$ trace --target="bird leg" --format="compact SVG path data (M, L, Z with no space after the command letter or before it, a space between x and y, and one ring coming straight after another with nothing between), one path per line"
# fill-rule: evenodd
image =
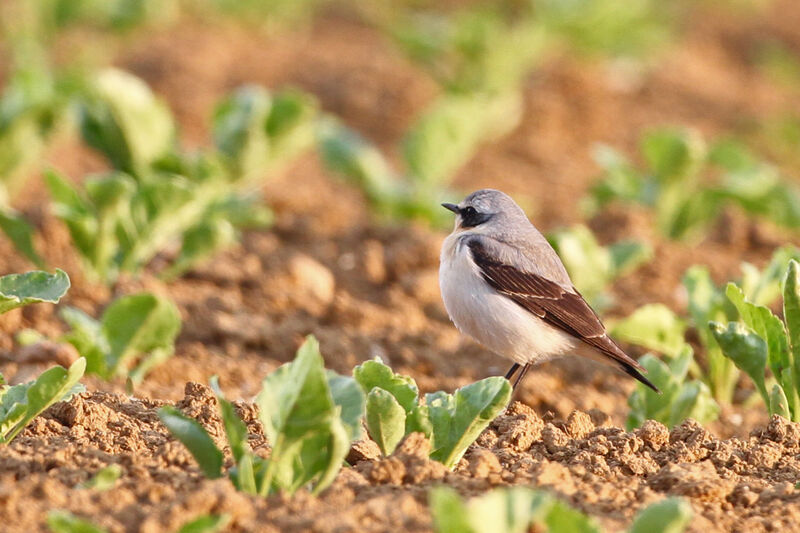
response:
M521 365L517 363L514 363L505 376L505 379L510 380L514 375Z
M513 390L516 390L517 387L521 382L524 377L528 371L531 365L529 362L522 367L522 369L516 379L513 386Z

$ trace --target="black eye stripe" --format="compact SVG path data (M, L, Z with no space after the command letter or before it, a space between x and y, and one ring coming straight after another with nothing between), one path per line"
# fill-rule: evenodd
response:
M474 227L485 222L491 218L493 214L487 213L480 213L471 206L468 206L461 211L462 223L462 227Z

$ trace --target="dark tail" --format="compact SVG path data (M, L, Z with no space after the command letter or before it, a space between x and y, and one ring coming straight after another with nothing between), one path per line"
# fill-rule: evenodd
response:
M620 364L621 369L626 373L645 385L657 393L662 393L657 387L632 365L628 365L623 363L624 364Z

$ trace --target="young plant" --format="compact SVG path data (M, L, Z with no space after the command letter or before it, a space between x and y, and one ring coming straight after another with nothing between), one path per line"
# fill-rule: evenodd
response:
M272 219L271 213L252 193L261 179L289 161L314 140L311 131L315 109L314 101L301 93L288 91L272 97L266 91L250 88L239 91L219 106L214 118L215 149L193 154L179 152L176 147L174 120L166 107L140 79L114 69L101 72L82 102L81 127L85 141L105 155L117 171L84 180L82 188L77 188L52 171L46 176L56 215L67 224L73 241L89 273L102 282L113 284L120 272L137 272L151 262L156 255L176 250L173 262L160 273L171 279L237 241L239 229L268 225Z
M288 90L273 94L260 86L244 86L236 90L216 107L213 118L213 134L215 145L237 186L247 188L257 186L264 176L271 174L313 145L315 137L314 131L317 112L317 105L313 97L300 91Z
M603 178L593 187L584 204L590 213L613 201L640 204L655 209L658 228L664 236L676 240L698 240L704 231L718 216L725 205L734 204L753 215L763 217L789 228L800 228L800 189L783 178L774 167L757 159L742 146L729 140L722 140L709 147L699 134L691 130L656 130L645 134L641 144L641 151L647 167L643 170L638 169L623 156L609 147L600 147L594 156L604 172ZM715 173L723 175L717 181L711 179Z
M578 511L546 492L525 487L496 488L476 497L464 501L455 490L441 485L429 491L429 503L433 520L434 530L438 533L524 533L531 530L545 530L551 533L599 533L601 529L592 518ZM638 513L629 529L628 533L642 533L653 531L680 533L686 528L692 516L691 506L682 499L668 498L652 504Z
M682 350L688 328L694 328L703 348L704 361L693 361L689 368L689 375L702 380L710 387L715 399L722 404L730 404L740 374L732 360L724 356L708 325L711 322L723 322L735 320L737 316L736 309L726 297L724 291L714 284L706 267L697 265L688 269L684 275L683 282L688 302L688 316L684 319L662 304L648 304L638 309L628 317L612 325L611 332L614 337L663 354L670 359L677 357ZM782 278L791 259L800 259L800 250L792 246L786 246L776 250L767 266L762 271L748 263L741 263L742 277L739 282L747 299L755 303L766 305L772 303L780 295Z
M731 359L737 367L751 378L771 414L778 414L793 421L800 421L800 263L791 259L784 283L783 322L766 307L748 301L740 287L730 282L726 290L727 297L736 308L741 322L729 322L726 326L718 322L711 322L710 327L725 356ZM769 371L774 381L770 387Z
M692 418L701 423L713 421L718 417L720 409L706 384L698 380L686 381L689 367L693 360L693 349L685 343L679 355L667 364L651 354L647 354L638 361L647 369L648 378L661 390L661 394L656 393L644 385L636 387L627 400L630 409L626 424L628 430L638 427L648 419L656 420L671 428L687 418Z
M126 375L135 383L140 382L151 369L167 360L174 352L174 343L181 326L180 314L176 306L168 299L149 293L141 293L118 298L105 310L100 320L96 320L76 308L62 309L61 316L72 329L62 339L71 344L87 360L87 372L107 380Z
M317 341L309 336L297 352L295 360L282 366L264 379L262 391L258 396L259 416L272 449L269 460L254 454L247 445L247 428L236 414L232 404L221 395L215 380L211 383L216 393L235 466L228 471L228 476L239 490L263 496L280 491L290 494L303 487L310 486L315 494L330 485L341 467L353 440L359 438L364 410L364 395L354 380L325 370ZM172 407L163 407L158 414L172 434L188 448L200 465L207 477L216 478L222 475L223 456L209 435L196 421L185 416Z
M456 390L453 395L440 391L426 395L424 404L419 402L417 386L412 378L392 373L391 368L374 359L354 368L354 378L367 395L366 410L366 425L371 438L378 444L383 454L388 455L392 453L403 437L413 432L420 432L432 440L431 458L440 462L449 468L453 469L468 448L495 417L506 407L511 397L511 386L503 377L489 377Z
M12 386L7 386L0 374L0 444L7 444L12 440L37 416L51 405L59 401L66 401L73 395L85 390L79 382L84 373L86 366L86 359L80 357L67 370L60 366L53 367L39 375L36 379L26 383Z
M446 224L449 220L429 198L448 196L447 187L457 171L466 164L480 146L505 135L516 126L522 113L522 81L541 56L541 34L529 12L512 20L496 10L483 7L465 10L450 16L430 14L426 17L408 16L407 12L388 9L373 16L379 26L392 35L409 56L427 68L442 86L442 94L427 107L407 132L401 144L404 171L395 171L379 151L352 131L333 121L322 124L319 134L319 143L325 164L359 185L379 212L390 217L421 218L435 224Z
M607 247L601 246L588 227L581 225L576 225L571 228L559 230L548 235L548 239L561 258L575 285L594 308L602 309L612 304L611 297L606 293L607 288L614 280L629 273L652 258L652 248L647 244L630 240L619 241Z

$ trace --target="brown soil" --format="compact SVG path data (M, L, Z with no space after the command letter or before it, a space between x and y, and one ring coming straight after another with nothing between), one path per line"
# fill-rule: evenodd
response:
M550 490L576 507L597 517L608 530L623 528L641 508L670 494L689 500L696 514L689 531L795 531L800 517L800 493L794 485L800 473L800 426L775 416L766 427L754 429L748 437L720 440L690 419L671 431L652 420L633 433L608 425L608 416L599 411L573 411L565 420L539 417L533 409L517 401L486 430L452 472L427 457L431 447L421 434L411 434L390 458L379 457L375 446L356 445L348 458L353 466L344 468L331 486L317 499L302 490L292 498L278 495L263 499L239 493L227 479L206 480L185 448L171 438L156 416L156 408L164 402L127 398L103 392L81 394L69 402L56 405L26 429L0 458L0 518L7 531L32 531L49 508L67 509L115 532L148 532L175 531L182 523L205 513L229 513L231 531L320 532L353 531L430 531L431 520L427 506L427 490L444 483L467 495L475 495L494 487L523 484ZM200 421L221 447L225 445L224 430L210 389L190 382L177 406ZM100 469L117 463L124 473L113 488L103 492L79 486ZM249 426L251 446L259 455L269 451L253 405L240 403L237 408Z
M196 513L225 510L240 530L339 530L429 530L426 489L443 480L470 495L497 484L523 483L550 487L612 528L624 525L638 508L663 493L687 495L698 513L692 530L789 530L797 519L797 426L768 420L762 410L733 407L709 429L727 440L717 440L690 423L669 433L652 424L632 435L610 426L594 429L577 410L616 426L624 423L632 381L596 364L566 359L534 369L517 395L518 403L484 435L455 474L442 471L411 449L393 459L364 462L344 472L318 502L303 493L293 500L276 497L261 501L234 492L227 480L204 481L185 449L168 439L153 412L160 402L181 400L184 382L206 383L216 373L231 398L251 399L260 387L260 378L290 358L306 333L318 336L328 366L346 374L356 364L378 354L398 372L413 376L424 391L453 388L506 370L506 364L458 334L447 319L437 290L438 249L444 233L421 227L400 228L376 223L360 193L327 173L314 155L305 156L269 182L264 191L278 218L272 230L246 233L242 243L174 283L162 284L150 272L109 289L86 282L64 227L47 212L41 180L31 180L18 205L41 231L39 244L50 264L66 269L74 284L64 302L96 315L116 296L143 288L168 294L180 307L184 323L174 359L154 371L136 391L137 401L118 398L125 385L86 378L91 393L38 419L0 458L0 518L20 531L42 529L42 509L68 507L116 531L169 531ZM665 124L686 124L710 135L735 132L742 123L784 112L800 114L797 90L773 85L749 59L754 44L773 34L793 48L800 42L800 3L782 0L755 14L728 13L718 7L691 16L683 37L634 82L621 85L608 66L555 56L531 76L526 86L526 111L520 126L506 138L482 149L458 175L454 185L465 191L490 185L516 195L542 230L582 221L576 203L598 175L589 153L594 142L611 143L635 157L635 143L645 129ZM325 110L335 113L396 158L397 140L438 89L426 74L405 60L378 32L344 15L328 14L304 32L274 35L229 24L194 20L132 37L113 62L143 77L170 103L182 128L182 141L188 148L207 144L211 105L228 90L244 82L299 86L316 94ZM698 247L662 241L654 231L652 215L642 210L614 207L588 222L604 243L635 236L654 243L657 259L613 285L616 303L609 315L622 315L644 303L658 301L680 310L686 305L678 283L687 266L706 263L718 282L738 276L741 260L763 265L776 245L800 239L731 209ZM51 364L75 357L64 349L24 350L14 344L13 334L29 326L54 339L64 330L55 306L36 305L0 317L0 369L16 382L28 379ZM52 147L47 159L75 179L105 166L97 156L74 141L64 140ZM73 488L110 461L119 463L126 472L116 488L104 494ZM180 404L221 436L206 390L194 387ZM0 239L0 272L19 272L32 267ZM258 426L253 423L254 445L264 446Z

